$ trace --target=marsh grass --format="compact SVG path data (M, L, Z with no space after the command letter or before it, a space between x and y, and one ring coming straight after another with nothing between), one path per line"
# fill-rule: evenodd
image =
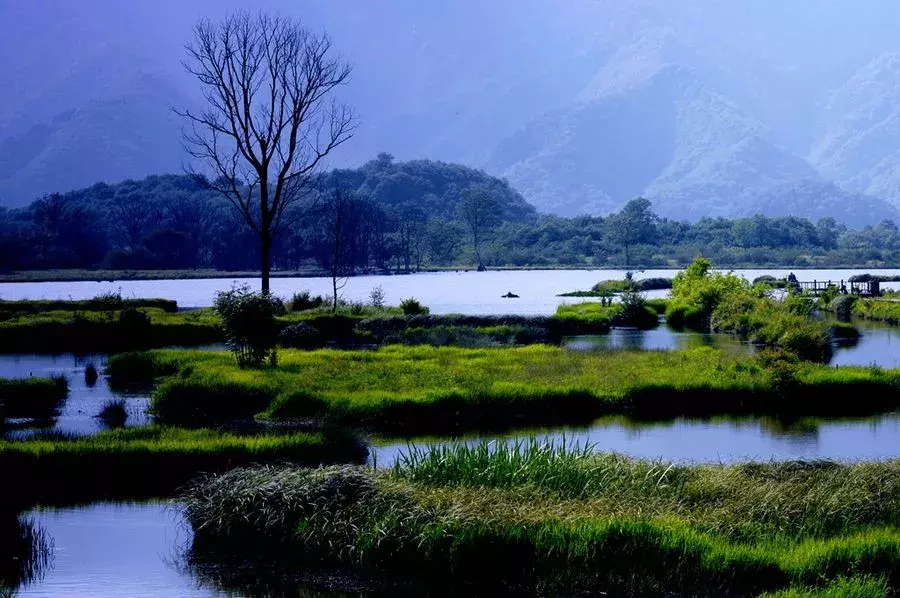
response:
M23 418L39 420L48 420L58 415L60 408L68 396L68 380L63 376L54 376L48 378L0 379L0 418Z
M99 373L96 366L92 363L90 363L85 367L84 376L85 384L89 387L93 387L96 383L99 377Z
M614 455L595 455L587 448L529 442L506 446L484 445L409 453L392 470L377 472L348 467L307 470L279 467L240 469L196 483L186 495L187 517L195 532L194 555L207 561L240 557L273 558L290 572L313 563L347 567L433 587L511 588L526 592L610 593L641 595L755 595L793 588L797 597L824 590L829 597L852 589L867 597L875 587L897 586L900 557L900 462L845 465L827 462L803 462L694 466L632 460Z
M111 429L123 427L127 421L128 415L125 399L113 399L104 403L97 415L95 417L101 420L106 427Z
M122 298L119 293L109 293L85 300L0 300L0 314L15 314L20 315L59 311L81 312L86 311L117 311L128 308L154 308L170 313L174 313L178 311L177 301L159 298L137 299Z
M852 304L852 315L868 320L879 321L894 325L900 324L900 301L881 299L859 299Z
M843 416L872 414L895 409L900 401L900 371L865 368L831 368L811 363L756 359L703 348L680 352L572 352L539 344L529 347L476 349L390 346L376 351L281 351L279 367L260 371L239 370L224 352L162 351L111 357L108 368L114 385L128 384L132 372L165 376L153 395L152 409L163 423L185 425L258 417L275 420L318 419L395 434L453 433L468 430L501 430L533 424L552 425L588 423L603 414L626 413L640 417L739 415Z
M199 345L221 342L223 338L218 319L209 309L172 313L159 308L128 307L121 310L99 311L77 311L65 310L47 311L31 314L16 314L0 323L0 352L112 351L179 345Z
M8 512L4 510L0 516L0 578L0 596L15 596L20 587L41 579L52 562L53 552L53 539L41 528L36 526L30 519L17 515L14 511Z
M6 495L4 501L11 501L23 508L36 502L59 504L117 498L144 498L169 496L178 488L200 473L219 472L242 465L271 462L289 462L306 465L361 461L367 454L366 448L350 435L317 432L272 434L242 434L211 430L187 430L153 426L106 431L87 437L76 437L55 433L49 433L25 440L0 440L0 467L16 484L16 493Z

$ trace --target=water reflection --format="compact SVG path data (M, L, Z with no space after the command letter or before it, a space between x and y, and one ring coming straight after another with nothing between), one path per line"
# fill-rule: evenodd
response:
M18 589L29 586L42 580L46 571L52 566L53 554L53 541L51 536L33 522L30 518L18 516L14 513L0 514L0 596L16 595Z
M664 325L652 330L642 330L630 328L613 328L607 335L594 335L569 337L563 341L563 347L573 350L684 350L701 347L712 347L731 352L746 353L752 352L752 346L732 335L720 334L708 334L685 331L676 331Z
M106 366L108 358L107 354L90 354L78 355L70 353L56 354L0 354L0 378L48 377L62 374L67 380L69 388L68 397L62 405L57 416L41 421L11 421L7 428L13 436L20 437L39 431L51 431L72 434L92 434L105 429L104 423L96 417L106 402L118 398L125 399L128 414L127 425L132 426L146 425L150 421L146 414L149 403L148 393L128 393L116 392L110 388L105 377L92 380L84 374L92 366L102 372Z
M90 596L94 598L133 598L149 596L175 596L189 598L287 596L309 598L329 597L380 596L348 585L353 580L336 572L319 574L304 580L291 580L278 575L272 567L205 567L185 560L192 537L177 505L165 502L143 503L99 503L77 508L34 510L27 516L34 521L28 524L36 531L30 537L40 539L30 554L36 556L27 562L37 564L22 575L0 578L0 584L8 580L16 595L24 597ZM13 538L25 538L27 534L16 535L0 525L0 547L6 548L14 545ZM51 568L48 555L51 547L53 556ZM0 575L5 575L7 569L0 569Z
M652 330L641 330L629 328L614 328L606 335L567 337L563 343L564 347L573 350L684 350L700 347L711 347L730 352L747 354L753 352L753 346L733 335L677 331L664 325ZM889 326L855 319L854 324L862 335L854 339L841 339L835 343L830 365L843 366L864 366L875 365L886 368L900 368L900 327Z
M721 417L702 419L679 418L665 421L642 421L622 416L606 417L585 428L531 429L503 435L492 435L407 439L375 438L371 450L370 462L380 467L389 467L412 446L424 447L435 445L473 444L485 440L508 442L534 437L543 442L560 442L588 444L597 451L618 453L640 458L682 462L737 462L749 460L832 459L846 461L893 458L900 456L900 411L875 417L838 419L731 418Z

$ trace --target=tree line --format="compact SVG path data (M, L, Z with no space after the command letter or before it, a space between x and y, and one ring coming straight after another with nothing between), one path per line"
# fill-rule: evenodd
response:
M9 270L63 268L260 270L262 293L268 292L270 269L314 269L331 273L337 298L339 280L360 272L411 272L427 267L556 266L682 266L701 253L723 265L875 265L900 258L897 227L891 222L853 232L830 218L813 223L801 218L704 219L694 224L658 218L648 200L639 197L607 217L558 218L539 215L507 182L463 166L424 160L398 163L385 153L358 169L322 171L330 152L351 139L357 122L353 110L335 100L336 91L348 82L352 68L333 53L330 37L305 29L299 20L268 14L235 13L221 22L199 21L186 48L185 69L196 78L205 102L201 109L177 111L185 121L184 144L192 158L189 175L165 175L46 196L19 210L0 210L0 268Z
M398 162L384 153L357 169L329 171L319 180L294 221L274 240L271 252L273 268L285 270L317 270L342 276L368 272L411 272L427 268L524 267L654 267L683 266L701 253L722 265L876 265L900 259L900 231L892 221L854 231L829 218L815 222L795 217L716 218L690 223L657 217L649 200L638 198L613 215L566 218L541 215L504 181L463 166L425 160ZM22 209L0 209L0 268L7 270L56 269L70 268L259 270L259 241L237 212L204 183L189 175L160 175L113 184L100 183L85 189L43 197Z

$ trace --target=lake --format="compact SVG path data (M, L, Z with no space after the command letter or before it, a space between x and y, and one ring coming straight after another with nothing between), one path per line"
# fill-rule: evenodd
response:
M362 276L350 278L340 294L347 301L368 302L371 289L382 286L388 304L398 304L403 298L416 297L436 314L457 313L484 315L491 314L552 314L560 303L575 303L581 299L556 297L561 293L589 289L599 281L624 279L626 270L535 270L531 271L457 271L388 276ZM245 284L258 288L259 278L247 279L216 279L85 282L0 283L0 299L85 299L109 292L119 292L126 298L162 297L176 300L182 308L211 306L217 291L229 289L233 284ZM272 293L288 298L295 292L306 290L323 296L331 294L331 278L272 278ZM867 272L885 275L900 275L900 269L882 270L862 269L844 270L822 270L794 271L800 280L845 280L853 275ZM786 276L791 270L783 269L734 271L749 280L765 274L779 277ZM635 278L674 277L678 269L636 271ZM518 295L519 299L502 299L508 291ZM647 297L664 296L666 291L648 293ZM884 288L899 288L900 283L887 283Z

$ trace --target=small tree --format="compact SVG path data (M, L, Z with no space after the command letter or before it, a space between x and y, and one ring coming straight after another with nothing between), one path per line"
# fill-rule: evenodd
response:
M332 311L337 312L339 300L339 292L346 284L354 269L354 257L352 247L354 220L360 207L359 203L352 194L336 184L331 194L328 195L325 201L323 222L328 242L329 256L329 267L332 284Z
M500 223L500 205L495 197L483 189L477 188L470 188L461 193L458 209L458 214L460 219L466 227L470 234L479 271L484 270L483 261L480 252L481 244L485 237Z
M276 317L285 313L284 305L280 300L266 293L253 293L247 285L233 287L230 291L223 291L218 293L214 304L215 310L222 320L228 346L234 354L240 367L260 367L267 361L274 366L277 362L277 344L280 331Z
M656 235L656 224L658 217L651 211L651 202L644 198L638 198L628 202L619 213L611 215L607 220L607 235L612 242L624 246L626 267L630 265L630 248L635 244L652 242Z

